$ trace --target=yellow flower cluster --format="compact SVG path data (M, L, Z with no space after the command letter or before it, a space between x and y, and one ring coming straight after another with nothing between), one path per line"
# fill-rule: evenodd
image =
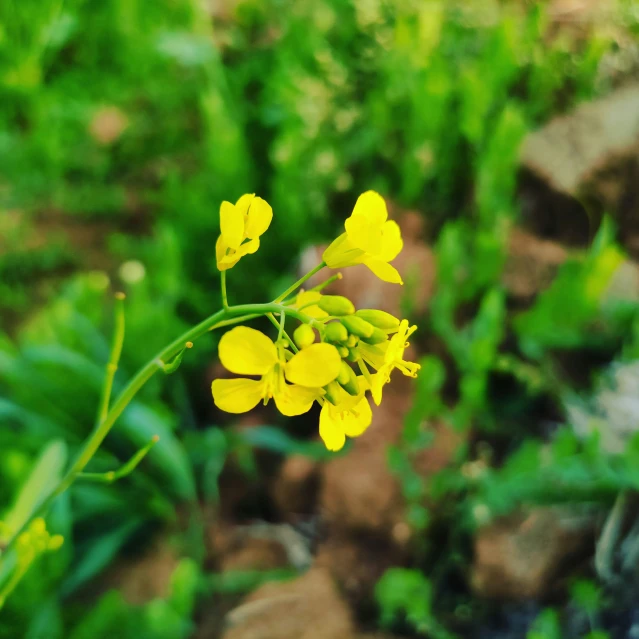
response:
M0 591L0 608L2 608L6 599L15 588L37 558L47 552L53 552L61 548L64 542L63 538L60 534L51 535L47 529L44 518L36 517L29 525L27 529L18 536L16 544L16 565L11 575ZM0 540L3 541L10 536L10 531L4 523L0 521Z
M310 291L301 291L281 304L280 336L275 342L260 331L242 326L234 328L222 336L219 346L219 357L225 368L234 374L253 376L257 378L219 379L212 382L213 401L220 409L232 413L245 413L262 401L265 405L272 397L280 413L290 416L306 413L316 401L320 404L319 433L328 449L336 451L343 447L347 437L357 437L367 429L373 419L367 391L378 406L382 401L383 388L389 381L394 369L415 378L420 366L403 358L408 339L417 327L377 309L357 309L346 297L321 294L321 285ZM369 191L360 196L351 215L345 222L345 232L330 245L323 255L325 265L335 269L363 263L384 281L402 284L401 276L390 263L403 247L400 229L396 223L387 219L386 205L379 194ZM259 236L265 232L272 219L272 208L263 200L253 195L243 195L234 206L225 201L220 209L221 234L217 244L217 263L221 271L232 267L244 255L255 252L259 244ZM290 338L283 327L289 311L300 323Z

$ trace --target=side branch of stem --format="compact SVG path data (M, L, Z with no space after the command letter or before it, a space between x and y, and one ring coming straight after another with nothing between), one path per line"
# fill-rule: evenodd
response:
M19 536L28 526L33 519L47 510L56 497L63 493L71 486L93 457L119 417L140 390L153 375L164 368L164 362L169 362L185 348L185 344L193 342L212 329L245 320L250 317L285 313L305 323L311 323L313 319L298 310L286 307L276 301L269 303L240 305L223 309L210 316L183 334L157 354L131 379L102 419L97 423L68 471L47 496L40 501L22 527L14 533L5 546L5 552L11 549ZM121 350L121 342L117 348L113 350L118 360ZM320 268L311 272L306 279Z

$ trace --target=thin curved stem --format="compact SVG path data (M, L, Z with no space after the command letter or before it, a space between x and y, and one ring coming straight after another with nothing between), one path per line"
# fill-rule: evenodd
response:
M125 322L124 303L125 297L124 293L115 293L115 302L114 317L115 321L113 338L109 361L106 366L106 373L99 404L96 425L97 426L105 420L108 414L109 407L114 377L117 370L123 346L125 329Z
M245 316L261 316L270 313L280 313L285 312L305 323L312 323L313 319L295 309L288 308L276 302L271 303L240 305L218 311L187 331L162 350L141 369L130 381L117 398L104 419L93 430L69 470L51 491L34 509L21 528L13 533L5 547L5 553L13 547L17 539L34 518L46 510L56 498L70 487L95 454L118 418L139 391L153 375L164 368L165 363L170 361L186 347L187 342L193 342L209 331L228 323L234 319L238 321Z
M290 346L294 353L300 352L293 340L285 330L284 330L282 325L276 319L272 313L268 313L266 316L276 328L277 328L279 332L281 328L281 334L278 334L278 340L283 336L288 342Z
M276 303L280 302L288 297L292 293L302 286L301 285L327 265L324 261L317 266L306 274L274 300L275 304Z

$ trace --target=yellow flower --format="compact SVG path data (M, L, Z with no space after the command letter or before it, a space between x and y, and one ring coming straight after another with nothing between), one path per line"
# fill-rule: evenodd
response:
M270 398L274 398L278 410L287 417L307 412L314 401L323 395L322 387L327 385L338 376L342 360L334 346L324 343L313 344L293 355L259 331L247 327L239 326L226 333L219 342L219 359L229 371L241 375L260 375L260 380L246 379L219 379L212 382L212 390L214 401L217 407L229 413L242 413L253 409L262 399L266 405Z
M400 229L396 222L387 220L388 215L384 199L375 191L368 191L359 196L351 216L345 222L345 232L336 239L324 252L323 259L330 268L340 268L364 263L377 277L387 282L403 284L402 278L396 269L388 263L396 257L403 247Z
M371 392L373 399L378 406L381 402L383 386L390 381L391 372L396 368L406 376L415 377L420 368L419 364L403 360L405 349L408 345L407 338L418 328L414 326L410 327L407 320L402 320L396 334L385 342L375 345L370 345L360 342L357 349L363 360L378 371L371 379Z
M333 404L326 398L322 400L323 404L319 420L319 433L327 448L332 451L339 451L344 445L347 437L356 437L364 433L371 423L372 419L372 412L369 402L364 393L367 386L363 377L357 377L360 391L358 395L354 396L349 395L346 391L336 384L332 391L336 396L337 404Z
M317 306L317 302L322 298L322 294L318 291L305 291L301 290L296 296L295 303L291 305L294 308L299 310L301 309L304 314L315 319L320 319L328 317L328 313Z
M220 227L221 233L216 244L216 256L218 269L222 271L233 267L244 255L254 253L258 250L260 243L259 237L268 229L273 215L271 206L263 199L252 194L244 194L234 205L227 201L222 202L220 209Z

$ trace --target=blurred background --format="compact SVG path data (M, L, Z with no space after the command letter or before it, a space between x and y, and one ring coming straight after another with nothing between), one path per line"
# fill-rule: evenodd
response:
M396 262L406 286L383 285L361 267L349 268L333 291L351 296L359 307L381 307L418 323L410 355L423 366L418 380L395 379L368 432L339 454L327 454L317 436L317 413L285 420L269 407L239 418L215 411L209 384L222 371L216 360L217 333L199 340L175 375L152 378L118 422L89 468L97 472L117 467L157 433L161 440L132 475L114 484L77 483L46 516L49 531L65 535L64 547L37 560L0 612L1 639L318 639L639 637L639 31L639 6L633 0L471 1L389 0L4 0L0 5L0 520L19 523L41 493L60 477L94 422L113 325L113 292L126 291L126 336L115 391L164 345L220 307L215 251L220 203L253 191L268 200L276 215L259 251L229 272L230 303L267 301L320 260L321 246L336 237L361 191L377 189L404 230L405 249ZM10 566L1 566L0 585L10 578Z

